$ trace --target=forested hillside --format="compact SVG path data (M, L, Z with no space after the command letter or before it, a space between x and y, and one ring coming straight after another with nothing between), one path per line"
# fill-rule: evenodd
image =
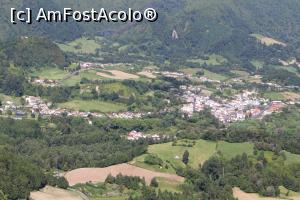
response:
M156 53L163 53L163 55L171 55L194 54L205 51L212 51L217 48L220 50L227 47L228 43L235 45L239 45L241 40L249 42L249 34L254 33L259 33L267 36L276 38L289 44L295 44L300 37L300 26L298 22L300 18L299 10L300 6L300 2L296 0L269 0L265 1L261 0L246 1L242 0L212 0L208 1L204 0L195 1L191 0L183 0L177 1L171 0L165 1L157 0L149 2L147 1L137 2L133 0L101 1L90 0L84 1L61 1L55 0L45 1L36 1L28 0L20 1L14 0L12 1L4 0L0 7L3 14L1 18L9 17L9 12L11 7L18 7L22 8L29 7L35 10L41 7L52 10L57 10L67 7L82 10L99 9L102 7L109 9L127 9L130 7L143 10L144 8L151 7L156 8L159 14L159 20L155 23L141 23L137 24L119 23L46 23L29 25L16 25L8 24L6 20L1 20L1 38L7 38L14 35L23 35L30 34L47 36L54 40L61 41L71 40L84 35L96 35L108 37L121 42L132 43L141 49L146 48ZM177 31L179 39L175 40L171 37L173 30ZM131 37L134 33L135 37Z
M47 66L56 65L62 67L66 65L66 61L64 53L60 50L58 46L53 43L49 40L44 38L28 37L23 37L5 44L5 52L9 60L13 61L15 65L21 66L26 68L34 66Z

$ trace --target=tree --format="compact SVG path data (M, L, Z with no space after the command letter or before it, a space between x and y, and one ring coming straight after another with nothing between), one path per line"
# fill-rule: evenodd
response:
M156 178L153 178L151 181L150 186L153 187L158 187L158 183Z
M105 184L106 183L112 184L115 183L115 179L110 173L105 180Z
M20 102L23 107L26 103L26 100L23 98L22 99L21 97Z
M212 157L203 164L202 171L205 174L212 180L216 180L221 177L221 176L223 172L224 166L221 160L220 160L216 157Z
M11 110L8 110L7 113L7 115L11 116L13 114Z
M0 191L0 200L7 200L7 196L5 195L4 194L1 189Z
M35 118L35 114L33 113L31 113L31 118Z
M96 89L94 87L91 92L93 97L93 99L98 99L98 93Z
M187 165L189 161L189 152L186 150L183 155L182 160L183 163Z

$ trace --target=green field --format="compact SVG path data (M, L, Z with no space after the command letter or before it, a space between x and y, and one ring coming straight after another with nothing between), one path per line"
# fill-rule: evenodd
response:
M151 145L148 149L148 154L152 154L156 155L164 161L165 165L168 165L168 168L157 166L152 166L145 163L144 162L145 155L136 158L134 164L141 167L157 171L175 173L174 167L184 167L184 164L182 162L182 156L185 150L188 150L190 155L190 161L189 163L192 167L197 168L205 161L211 156L215 153L216 144L217 143L203 140L198 140L193 147L177 146L172 146L172 142L163 144Z
M166 191L179 193L181 192L180 185L179 187L178 183L171 182L167 180L166 180L163 178L157 178L158 184L158 188L162 191Z
M219 74L206 70L204 70L204 76L205 76L210 79L215 80L224 81L228 79L228 77L221 74Z
M286 158L286 162L285 163L287 164L300 163L300 156L299 154L295 154L285 151Z
M189 62L198 63L199 63L200 66L204 65L206 63L208 65L221 65L227 62L227 59L220 55L213 54L208 56L207 55L208 59L207 60L199 58L200 59L192 59L188 60Z
M215 73L205 69L204 72L204 76L210 79L215 80L224 81L228 79L230 77L228 77L224 75ZM180 70L181 71L186 74L188 74L193 76L197 75L195 74L200 70L196 68L185 68Z
M282 186L279 187L280 191L280 197L286 199L292 199L296 197L297 197L298 200L300 197L300 192L296 192L289 190ZM287 195L288 192L288 197Z
M248 142L244 143L230 143L222 141L221 141L217 143L217 150L221 152L222 156L223 156L227 159L230 159L238 155L245 153L248 155L252 155L253 153L253 149L254 145L253 144Z
M273 101L274 100L285 100L285 97L281 94L283 93L275 92L265 92L264 94L263 92L263 97L269 99Z
M101 41L102 39L98 37L95 39L90 39L86 37L82 37L66 44L58 44L61 49L66 52L81 54L95 54L97 49L101 49Z
M134 194L136 192L123 188L121 190L121 187L117 185L113 185L109 184L100 183L98 184L80 184L73 187L75 189L85 194L89 197L90 200L121 200L126 199L128 198L130 194Z
M63 78L68 75L68 72L65 71L61 69L53 67L54 68L47 67L49 68L44 68L37 70L36 70L30 75L35 76L44 79L59 80Z
M249 155L253 155L253 149L254 145L248 142L244 143L230 143L222 141L216 142L209 141L203 140L196 140L195 145L191 147L183 146L183 144L192 144L192 141L188 140L181 140L177 142L175 147L172 142L163 144L150 145L148 149L147 153L134 159L131 163L137 166L151 170L162 172L175 173L175 168L180 167L184 167L184 164L182 162L182 156L185 150L188 150L190 155L188 160L190 160L189 165L194 168L198 168L200 163L201 165L212 156L217 154L218 151L224 158L229 159L241 154L245 153ZM150 165L144 162L147 154L156 155L165 163L161 166L157 165Z
M67 102L58 104L59 109L60 108L64 108L73 110L88 111L95 111L107 113L108 112L115 112L126 111L126 106L122 104L112 103L99 101L95 101L91 100L92 101L78 100L74 100Z
M2 93L0 93L0 100L3 104L4 103L7 101L13 102L14 104L19 105L21 104L21 99L20 97L10 96L6 95Z
M103 92L110 92L108 93L114 92L119 94L119 95L128 97L134 93L135 95L137 92L136 90L125 85L119 82L115 82L117 83L102 84L100 87L100 91Z
M186 68L179 70L186 74L194 76L195 74L196 76L196 73L201 69L193 68Z
M81 72L77 75L75 75L63 81L62 81L64 85L71 86L75 86L73 85L79 84L82 78L85 78L89 80L99 80L103 79L100 75L99 77L96 73L98 72L95 70L90 70L86 71L83 71Z
M240 70L231 70L231 72L239 76L240 77L248 77L250 74L248 72Z
M252 60L251 63L253 65L258 69L259 69L263 68L264 64L264 62L262 61L256 60Z

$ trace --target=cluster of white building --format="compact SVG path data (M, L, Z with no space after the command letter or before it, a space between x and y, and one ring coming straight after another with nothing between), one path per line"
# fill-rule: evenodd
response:
M80 62L80 68L84 70L92 69L97 68L113 67L111 66L116 67L125 67L123 66L128 67L133 65L129 63L105 63L107 64L100 63L84 62Z
M221 83L221 82L217 80L213 80L208 78L204 76L202 76L198 79L203 82L216 83Z
M55 87L59 85L59 84L56 80L44 79L36 79L31 82L36 85L41 85L47 87Z
M160 74L166 77L176 78L180 78L188 76L187 75L183 73L177 72L163 71L161 72L160 73Z
M194 112L200 112L206 108L210 109L212 114L218 119L225 124L233 122L245 120L247 118L261 118L271 113L281 111L285 107L284 103L280 101L276 101L270 102L266 99L262 98L258 98L255 92L245 91L242 93L234 96L233 100L222 100L216 101L207 96L201 94L197 94L190 90L185 90L182 97L185 103L182 107L181 111L189 116L192 116Z
M109 114L106 115L110 118L119 119L130 119L141 118L146 115L150 115L152 113L148 112L150 113L132 112L121 112L117 113L113 113Z
M154 141L160 141L160 140L165 138L168 136L161 136L157 134L152 135L148 134L144 134L143 132L136 131L134 130L129 133L128 132L127 139L133 141L141 139L150 139Z

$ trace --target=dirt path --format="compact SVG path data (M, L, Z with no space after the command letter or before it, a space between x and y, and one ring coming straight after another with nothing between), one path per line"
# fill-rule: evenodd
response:
M177 182L179 183L184 181L184 178L176 175L164 173L155 172L141 168L128 164L118 164L120 165L116 165L104 168L82 168L71 171L65 174L65 179L69 182L70 186L77 185L75 184L82 183L92 182L95 183L100 182L104 182L107 176L110 174L114 176L118 175L120 173L124 175L131 176L135 176L144 177L147 184L150 184L152 178L157 177L161 177L173 182Z

